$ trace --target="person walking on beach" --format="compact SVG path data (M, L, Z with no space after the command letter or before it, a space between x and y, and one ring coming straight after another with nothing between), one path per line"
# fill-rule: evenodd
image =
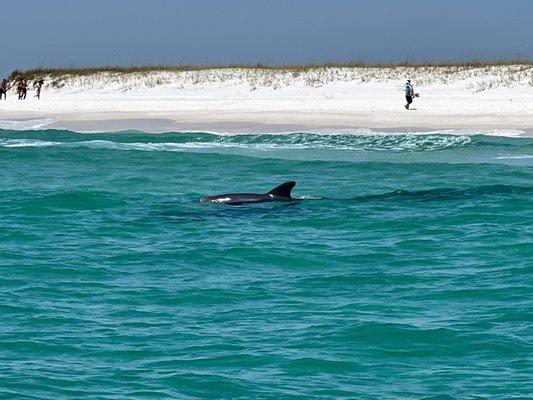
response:
M37 99L40 99L41 90L44 83L44 80L40 79L42 80L38 80L33 83L33 86L36 91L36 93L35 97L37 97Z
M17 84L17 88L18 100L21 100L22 98L22 93L23 79L20 77L18 80Z
M9 88L8 89L8 84L6 79L3 79L0 88L0 100L2 100L2 95L4 99L7 100L7 92Z
M405 96L407 103L404 107L407 109L409 109L410 105L413 101L414 94L414 90L411 84L411 80L407 80L407 82L405 86Z
M26 78L25 78L21 81L23 82L22 89L22 99L25 100L26 98L28 87L28 83Z
M19 100L23 100L26 99L27 91L27 83L25 79L21 77L19 79L17 87L18 97Z

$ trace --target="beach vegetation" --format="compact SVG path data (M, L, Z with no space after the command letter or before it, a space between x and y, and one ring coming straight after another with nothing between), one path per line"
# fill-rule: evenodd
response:
M517 58L485 61L481 60L434 62L413 62L406 60L395 63L337 62L281 65L256 64L154 65L112 66L90 67L40 68L25 70L14 70L7 79L12 83L21 76L31 81L44 78L48 89L58 89L68 88L82 90L86 88L102 88L115 84L120 85L122 91L126 91L138 88L148 88L170 85L184 86L231 82L248 84L251 91L261 87L269 87L276 90L298 82L311 87L320 87L333 82L350 82L365 83L403 80L408 77L416 79L417 85L448 84L463 80L468 90L477 92L493 88L520 85L533 86L533 60Z

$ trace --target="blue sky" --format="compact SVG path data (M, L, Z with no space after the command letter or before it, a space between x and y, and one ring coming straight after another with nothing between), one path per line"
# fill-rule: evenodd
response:
M533 0L365 0L141 0L24 0L3 2L1 11L3 18L0 64L0 73L6 74L15 68L22 69L43 66L62 66L200 63L266 63L270 64L336 61L398 61L407 58L414 61L435 60L487 59L519 56L533 58Z

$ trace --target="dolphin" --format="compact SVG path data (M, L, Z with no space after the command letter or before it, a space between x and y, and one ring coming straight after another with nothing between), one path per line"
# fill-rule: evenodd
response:
M281 184L268 192L263 194L245 193L222 194L202 197L199 201L203 203L205 202L218 203L228 205L238 205L256 203L278 201L287 201L296 200L291 197L291 192L297 183L293 181L289 181Z

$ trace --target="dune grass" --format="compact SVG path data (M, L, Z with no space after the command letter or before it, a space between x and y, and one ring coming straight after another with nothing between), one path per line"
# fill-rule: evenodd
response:
M40 68L22 71L13 71L8 79L13 83L19 77L24 77L30 82L40 79L45 79L45 89L73 91L96 90L126 91L170 85L182 90L186 85L218 84L246 84L252 92L258 88L269 88L276 90L296 84L301 84L311 87L319 87L336 82L347 82L363 84L373 82L397 82L408 78L415 79L417 86L436 84L452 84L463 81L466 89L475 92L516 85L533 86L533 61L525 59L503 59L490 61L433 62L413 63L407 61L395 63L334 62L319 64L284 65L243 64L203 65L156 65L112 66L73 68Z
M411 62L407 60L395 63L369 63L360 61L348 62L336 62L280 65L254 64L216 64L194 65L143 65L121 66L75 67L63 67L37 68L25 70L15 70L9 75L8 80L13 81L20 77L24 77L30 80L38 79L45 76L51 79L68 76L87 76L102 73L118 73L122 74L160 72L175 72L234 69L259 70L265 70L301 73L316 70L331 68L370 68L374 69L383 68L411 68L415 69L422 68L435 68L444 67L464 69L497 66L516 65L533 66L533 60L516 58L518 59L501 59L485 61L479 60L435 62Z

